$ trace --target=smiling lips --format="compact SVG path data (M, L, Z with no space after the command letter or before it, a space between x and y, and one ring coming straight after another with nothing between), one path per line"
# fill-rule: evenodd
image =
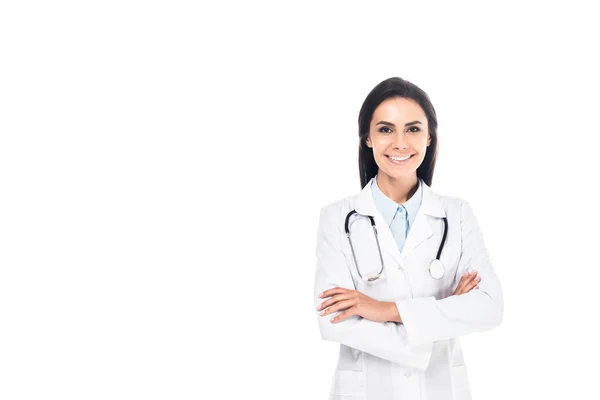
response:
M413 155L402 157L397 157L386 155L386 156L393 164L400 165L404 164L415 154L411 154Z

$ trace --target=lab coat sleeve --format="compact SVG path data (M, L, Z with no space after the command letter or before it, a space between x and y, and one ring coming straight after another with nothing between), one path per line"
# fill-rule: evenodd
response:
M411 347L407 340L407 335L404 325L394 322L376 322L357 316L351 316L339 322L333 323L329 320L340 313L338 311L321 317L320 311L315 311L317 316L322 339L336 342L390 361L424 371L428 366L433 347L431 342ZM321 209L317 238L316 253L317 262L314 289L314 308L327 299L318 297L320 293L330 288L339 287L355 290L351 274L344 255L341 250L341 232L344 223L331 215L338 210L326 207Z
M461 254L451 293L455 291L462 276L468 271L477 271L481 279L478 285L479 289L473 288L470 292L460 295L452 295L446 298L438 300L434 297L427 297L408 299L395 302L404 325L407 331L409 342L416 344L423 344L457 337L474 332L486 331L495 327L501 323L503 316L503 295L501 285L494 271L487 252L478 222L469 203L463 200L461 207Z

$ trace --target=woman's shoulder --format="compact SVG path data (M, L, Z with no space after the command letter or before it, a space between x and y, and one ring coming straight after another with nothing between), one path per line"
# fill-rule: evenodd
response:
M344 216L352 209L354 208L353 205L356 194L355 194L327 203L321 207L320 212L321 218L331 221L339 221Z
M465 197L453 194L444 193L438 192L428 187L429 191L440 205L449 220L458 221L473 220L475 216L473 209L469 201Z
M470 202L461 196L445 194L436 193L434 192L439 202L441 203L447 214L456 215L461 217L466 213L472 213L472 208Z
M455 195L440 194L436 194L436 195L438 199L443 205L445 209L449 210L460 209L462 205L462 204L466 202L463 198Z

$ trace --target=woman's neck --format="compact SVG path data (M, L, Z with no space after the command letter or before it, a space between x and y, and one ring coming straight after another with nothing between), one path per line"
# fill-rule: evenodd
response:
M418 179L416 174L415 174L409 178L397 179L390 178L388 175L378 173L376 178L377 180L377 184L381 191L388 197L399 204L403 204L414 195L418 188Z

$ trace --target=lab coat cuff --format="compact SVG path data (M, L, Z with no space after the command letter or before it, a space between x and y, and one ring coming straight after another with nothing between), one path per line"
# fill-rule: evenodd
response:
M419 298L395 301L399 314L406 331L409 346L413 347L417 347L428 344L432 344L427 335L427 319L428 315L425 311L431 306L435 307L436 297L426 297L422 298Z

